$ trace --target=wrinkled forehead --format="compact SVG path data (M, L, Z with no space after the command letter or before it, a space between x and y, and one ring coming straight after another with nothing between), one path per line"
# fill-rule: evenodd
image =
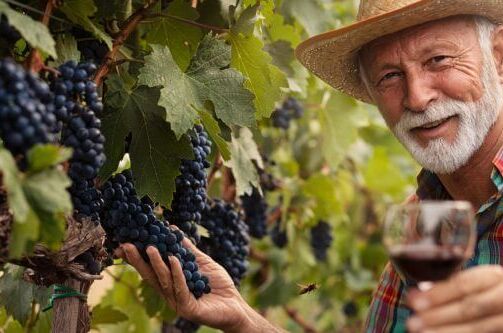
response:
M418 48L424 48L433 47L433 42L456 45L460 45L472 39L477 36L475 22L472 16L462 15L464 16L455 16L429 22L408 28L392 34L381 37L363 46L359 53L360 59L364 63L373 62L382 56L390 55L389 53L396 53L412 51L417 51Z

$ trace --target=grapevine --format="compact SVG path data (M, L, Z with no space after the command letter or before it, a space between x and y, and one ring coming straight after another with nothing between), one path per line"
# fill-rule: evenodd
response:
M70 163L68 174L72 180L72 185L69 190L72 195L73 203L77 214L90 217L95 221L99 222L99 213L103 204L100 192L94 186L94 182L99 170L105 161L104 146L105 139L100 130L101 122L96 115L101 113L103 106L97 93L95 83L89 79L97 68L93 63L82 63L68 62L58 68L62 75L54 83L55 98L58 118L64 123L62 134L62 143L74 150Z
M247 257L249 253L249 241L248 228L239 213L235 210L231 204L218 200L214 200L214 202L207 205L204 211L202 219L202 225L209 231L209 238L203 237L201 241L201 249L225 268L236 285L238 285L246 272L248 266Z
M319 261L327 261L327 252L332 243L333 239L331 232L332 228L331 225L324 221L319 221L317 225L311 228L311 246L314 253L315 258Z
M0 136L6 148L10 150L13 155L24 155L30 148L36 144L56 142L57 122L54 112L54 106L52 103L52 95L48 85L33 74L24 70L20 65L16 64L13 60L7 58L0 61Z
M252 237L259 239L263 238L267 233L267 209L268 205L264 198L255 187L250 195L246 194L241 197L242 205L245 215L245 221L249 228L249 232Z
M108 236L108 248L115 249L120 243L131 242L135 245L145 260L149 260L146 252L147 246L155 246L158 250L166 263L168 256L175 256L181 263L188 288L197 298L211 291L208 279L200 273L193 253L181 244L184 237L181 231L171 229L168 223L156 218L150 205L142 203L138 197L134 186L131 172L128 170L114 176L103 185L103 194L105 201L102 222Z
M281 107L275 109L272 115L272 123L274 127L279 128L286 130L290 127L290 123L293 119L297 119L302 117L304 111L302 107L298 101L294 97L290 97L284 101Z
M182 159L180 170L181 174L176 179L176 189L170 209L164 210L164 215L167 220L178 227L197 243L199 242L200 238L197 232L196 224L199 224L201 220L201 215L204 209L206 200L206 188L207 184L206 175L206 170L210 165L207 158L211 150L211 142L208 137L202 126L199 125L194 127L194 132L191 138L191 143L194 156L193 160Z

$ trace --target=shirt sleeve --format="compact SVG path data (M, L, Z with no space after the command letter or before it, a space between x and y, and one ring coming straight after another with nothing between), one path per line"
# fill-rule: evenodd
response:
M377 288L373 296L365 325L364 332L369 333L396 332L406 332L405 324L406 320L410 314L410 310L405 306L405 296L406 288L399 275L391 264L392 263L388 263L383 272Z

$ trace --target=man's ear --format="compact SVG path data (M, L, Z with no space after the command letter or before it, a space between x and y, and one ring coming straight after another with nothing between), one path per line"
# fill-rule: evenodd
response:
M499 25L493 32L492 40L493 44L493 55L497 71L500 78L500 83L502 83L503 85L503 26Z

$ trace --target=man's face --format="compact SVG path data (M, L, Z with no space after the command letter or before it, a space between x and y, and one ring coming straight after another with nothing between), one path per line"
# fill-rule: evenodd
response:
M500 106L495 105L493 96L487 96L487 90L501 92L501 87L493 64L483 67L483 55L478 38L478 33L473 20L467 17L455 17L432 22L383 37L367 45L361 52L361 59L366 75L368 88L387 124L397 137L423 166L438 173L450 173L466 163L469 158L480 146L489 129L495 120ZM498 110L486 110L497 107Z

